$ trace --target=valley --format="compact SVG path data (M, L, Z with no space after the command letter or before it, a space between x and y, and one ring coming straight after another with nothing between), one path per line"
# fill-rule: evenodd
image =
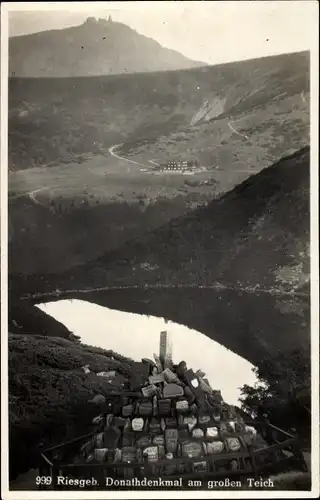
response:
M114 385L96 374L110 369L130 386L138 360L153 351L152 336L158 346L159 329L176 330L176 355L187 357L190 365L210 372L214 389L229 389L230 398L251 416L267 408L276 424L291 431L294 424L309 444L310 354L310 52L302 51L212 66L165 47L110 17L103 19L89 18L79 26L13 37L9 39L8 178L8 340L10 447L10 478L16 477L27 469L38 465L40 442L48 446L87 432L97 411L91 404L94 395L108 397ZM257 380L272 392L271 407L259 389L247 386ZM301 388L306 390L306 406L300 407L297 396ZM243 388L246 402L237 399ZM289 395L296 372L298 382Z

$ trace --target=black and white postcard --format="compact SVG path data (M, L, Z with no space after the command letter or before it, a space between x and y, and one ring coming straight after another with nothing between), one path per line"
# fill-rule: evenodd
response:
M318 2L308 1L233 1L39 2L3 3L1 7L1 209L2 495L5 500L45 499L236 498L319 497L318 182Z

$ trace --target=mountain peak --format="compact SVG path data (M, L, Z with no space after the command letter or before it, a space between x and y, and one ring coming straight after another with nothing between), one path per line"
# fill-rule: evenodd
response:
M110 14L107 18L97 18L93 16L88 17L82 25L60 30L53 30L11 38L9 42L9 75L23 77L69 77L92 76L127 73L165 71L193 68L207 65L202 62L196 62L173 50L162 47L159 43L152 39L140 34L129 26L122 23L113 21Z

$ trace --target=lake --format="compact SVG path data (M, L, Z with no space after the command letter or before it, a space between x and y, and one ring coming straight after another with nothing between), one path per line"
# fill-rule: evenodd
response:
M230 404L239 404L240 388L245 384L254 385L256 377L252 370L253 366L250 362L198 331L162 318L120 311L78 299L67 299L37 305L40 309L62 323L76 335L80 336L82 342L90 345L113 350L136 361L140 361L144 357L152 358L154 353L159 353L159 346L160 332L165 329L170 333L173 347L173 360L175 364L184 359L189 367L195 370L200 369L205 372L213 389L220 389L224 400Z

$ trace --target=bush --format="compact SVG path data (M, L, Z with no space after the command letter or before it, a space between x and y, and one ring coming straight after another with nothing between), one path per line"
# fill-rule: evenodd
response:
M311 389L310 352L306 349L296 349L286 352L278 352L277 356L272 356L261 360L257 367L253 369L258 379L258 383L254 387L245 385L241 388L242 397L241 400L242 409L251 416L257 418L265 415L272 422L285 429L295 428L305 435L306 429L310 430L311 421L310 417L311 413Z

